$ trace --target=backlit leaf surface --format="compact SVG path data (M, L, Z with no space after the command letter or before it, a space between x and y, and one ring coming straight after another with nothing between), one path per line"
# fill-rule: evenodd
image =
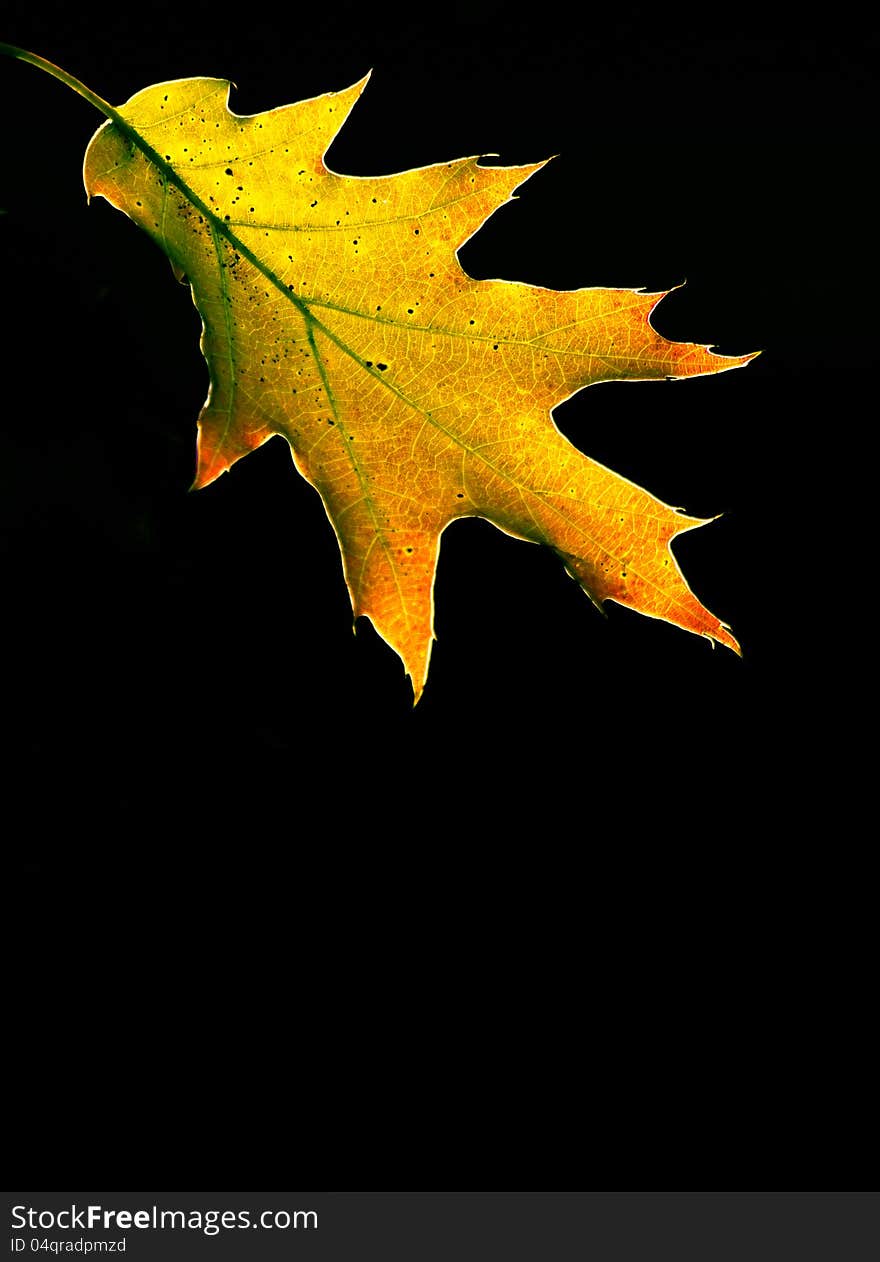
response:
M607 598L737 649L732 633L691 593L668 546L676 534L700 525L579 452L555 427L550 410L586 385L609 380L679 378L742 366L750 357L719 357L700 345L669 342L652 329L649 316L662 295L599 287L560 292L501 280L473 280L461 269L455 252L540 165L493 168L472 157L373 179L338 175L327 167L323 157L366 83L247 118L228 111L228 81L198 78L155 85L137 94L93 137L84 160L87 192L105 197L153 236L190 287L201 318L211 389L199 419L197 486L204 487L276 433L288 439L297 469L318 490L338 538L355 616L366 615L403 660L418 698L426 679L433 636L433 589L441 532L455 518L480 515L515 537L548 545L598 606Z

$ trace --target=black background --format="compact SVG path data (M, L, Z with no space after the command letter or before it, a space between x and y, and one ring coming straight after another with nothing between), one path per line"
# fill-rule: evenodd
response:
M208 5L150 5L149 15L39 5L8 8L4 38L61 63L113 103L160 79L213 74L234 80L233 108L244 114L346 86L372 68L371 82L328 158L339 173L385 173L478 152L512 164L560 154L461 251L469 272L565 288L598 285L677 289L654 316L661 333L733 353L764 351L747 369L685 383L595 386L556 412L560 428L588 454L694 515L723 517L675 544L694 591L741 639L744 658L610 604L603 619L547 552L513 541L482 522L461 522L444 535L436 594L436 643L427 692L415 711L399 661L364 621L354 637L336 542L315 492L297 477L283 441L274 440L205 492L191 494L197 415L207 387L196 312L154 246L102 200L85 206L81 157L99 118L63 86L20 62L0 64L2 134L4 673L5 766L20 856L49 874L68 864L74 834L78 867L107 840L124 866L172 841L176 862L281 867L341 847L384 865L391 842L402 842L424 883L454 864L506 869L566 871L574 855L623 880L662 881L673 887L698 854L711 887L764 888L789 881L806 819L847 806L838 791L849 754L838 707L852 686L833 626L861 581L854 549L841 587L828 508L840 499L862 414L845 389L868 345L866 302L844 288L859 273L866 211L862 184L870 113L867 33L754 13L630 8L611 18L592 8L475 3L253 7L233 22Z
M11 1042L24 1067L13 1081L35 1170L94 1146L108 1165L136 1146L148 1171L210 1170L263 1163L275 1173L346 1140L371 1172L389 1108L403 1104L407 1171L427 1146L452 1155L445 1170L495 1170L494 1136L507 1162L582 1173L609 1152L666 1172L675 1142L688 1149L678 1169L781 1174L854 1153L842 1125L864 1115L874 909L866 837L852 806L870 778L856 760L871 647L857 626L871 567L852 488L871 414L872 311L867 180L874 143L871 34L830 13L779 20L764 8L510 6L464 4L249 4L230 18L218 5L4 5L1 38L47 55L115 103L162 79L214 74L235 80L232 108L251 113L373 77L328 159L339 173L380 174L479 152L511 164L559 154L461 253L469 272L567 288L585 285L678 288L654 317L664 335L762 355L745 369L691 382L596 386L558 410L558 424L586 453L694 515L723 517L675 545L693 590L741 639L744 658L610 604L603 619L550 555L471 520L444 535L436 594L437 640L427 692L415 711L399 661L365 623L354 637L336 544L316 494L294 472L285 443L275 439L206 491L192 494L197 414L207 389L196 311L154 245L101 199L86 207L80 162L99 117L67 89L29 66L0 58L0 240L3 305L3 775L10 910L16 912ZM707 1257L706 1239L740 1239L716 1206L697 1236L685 1212L668 1257ZM631 1232L649 1216L612 1212L601 1257L646 1256ZM819 1242L807 1212L750 1233L786 1256L787 1222ZM231 1142L234 1120L253 1133L251 1142Z

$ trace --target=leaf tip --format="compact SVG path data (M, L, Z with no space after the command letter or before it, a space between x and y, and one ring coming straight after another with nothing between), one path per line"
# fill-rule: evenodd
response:
M548 157L520 168L524 173L522 178L517 185L517 189L521 187L536 174L550 163L560 156L559 154L552 154Z
M719 353L711 346L707 348L716 359L727 361L716 370L720 372L745 366L764 352L761 350L748 353L744 355L728 355Z
M215 462L211 464L200 460L195 477L189 488L190 493L204 489L215 481L224 473L228 471L228 465L219 465Z
M741 660L743 656L742 648L737 640L733 635L728 624L719 622L717 630L710 637L713 647L716 642L723 645L733 651Z

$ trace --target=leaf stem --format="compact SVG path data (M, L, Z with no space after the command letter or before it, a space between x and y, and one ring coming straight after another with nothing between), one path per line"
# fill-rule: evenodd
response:
M0 53L26 62L48 73L72 89L108 118L115 122L119 122L119 114L115 109L74 76L47 60L33 53L15 46L0 42Z

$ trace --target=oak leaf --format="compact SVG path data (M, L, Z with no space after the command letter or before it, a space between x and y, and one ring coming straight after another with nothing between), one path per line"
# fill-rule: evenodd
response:
M482 516L512 536L550 546L598 607L607 598L738 650L733 634L691 592L669 547L674 536L705 523L677 511L579 452L555 427L551 410L586 385L609 380L678 378L740 367L753 357L716 356L705 346L667 341L651 327L650 314L663 294L601 287L559 291L501 280L474 280L459 266L457 251L542 163L513 167L486 166L473 157L376 178L341 176L325 165L325 154L367 83L248 117L230 113L228 80L196 78L149 86L109 115L86 149L84 179L89 196L101 195L154 237L190 289L201 319L211 389L198 421L197 487L204 487L275 434L288 439L298 471L318 490L337 536L355 617L366 616L403 661L417 699L425 684L433 637L433 589L441 533L456 518Z

